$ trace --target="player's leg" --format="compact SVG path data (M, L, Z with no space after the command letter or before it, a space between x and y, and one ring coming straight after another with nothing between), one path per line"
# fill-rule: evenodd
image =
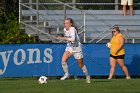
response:
M79 59L76 59L80 68L81 68L86 77L86 81L87 83L91 83L90 78L90 76L86 67L83 63L83 58Z
M130 77L128 73L128 70L124 63L124 59L117 59L117 62L125 74L126 75L126 79L130 79Z
M67 62L68 58L71 57L72 54L68 51L65 51L62 58L62 67L65 74L64 75L60 80L64 80L69 77L68 67Z
M112 57L110 57L110 73L108 79L112 79L115 71L116 63L116 59L115 59Z
M79 59L76 59L80 68L81 68L86 76L89 76L89 74L86 67L83 63L83 58Z
M83 63L83 57L82 48L79 48L79 52L75 53L73 53L74 56L77 61L79 66L82 70L86 77L86 81L87 83L91 83L90 80L90 76L86 67Z

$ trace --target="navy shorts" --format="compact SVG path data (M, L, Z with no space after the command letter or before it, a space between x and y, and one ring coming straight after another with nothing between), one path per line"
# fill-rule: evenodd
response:
M111 57L114 59L124 59L125 55L114 56L110 54L110 58Z

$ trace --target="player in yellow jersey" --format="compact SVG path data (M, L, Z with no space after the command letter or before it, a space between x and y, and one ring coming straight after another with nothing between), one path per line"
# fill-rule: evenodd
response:
M113 76L115 71L116 63L118 63L125 74L126 75L126 79L130 79L130 77L128 73L128 70L124 63L125 50L124 49L124 40L125 42L124 37L120 32L119 27L118 28L117 26L112 29L113 36L110 42L111 46L110 47L110 68L111 66L110 70L110 74L108 79L112 79Z

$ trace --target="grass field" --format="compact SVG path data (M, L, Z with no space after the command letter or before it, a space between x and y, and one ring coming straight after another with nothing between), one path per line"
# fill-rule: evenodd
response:
M38 84L37 78L36 80L35 78L29 79L24 79L20 78L18 79L0 79L0 93L140 93L140 79L133 79L129 80L121 79L115 79L111 80L103 79L92 79L92 83L90 84L86 84L84 79L76 80L72 79L63 81L57 80L50 80L49 79L48 84Z

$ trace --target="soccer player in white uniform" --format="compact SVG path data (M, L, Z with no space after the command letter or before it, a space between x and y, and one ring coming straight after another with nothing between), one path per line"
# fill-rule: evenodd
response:
M63 40L67 41L67 46L63 55L62 60L62 67L64 71L65 74L64 75L60 80L64 80L68 78L69 78L69 74L67 62L68 58L70 58L73 54L78 63L80 68L84 71L83 72L86 76L86 82L88 83L92 82L90 80L90 76L85 65L83 63L83 57L82 48L82 44L80 42L79 37L77 31L73 25L74 25L73 20L71 18L67 18L64 22L64 27L65 25L64 29L65 35L64 37L59 37L57 38Z

